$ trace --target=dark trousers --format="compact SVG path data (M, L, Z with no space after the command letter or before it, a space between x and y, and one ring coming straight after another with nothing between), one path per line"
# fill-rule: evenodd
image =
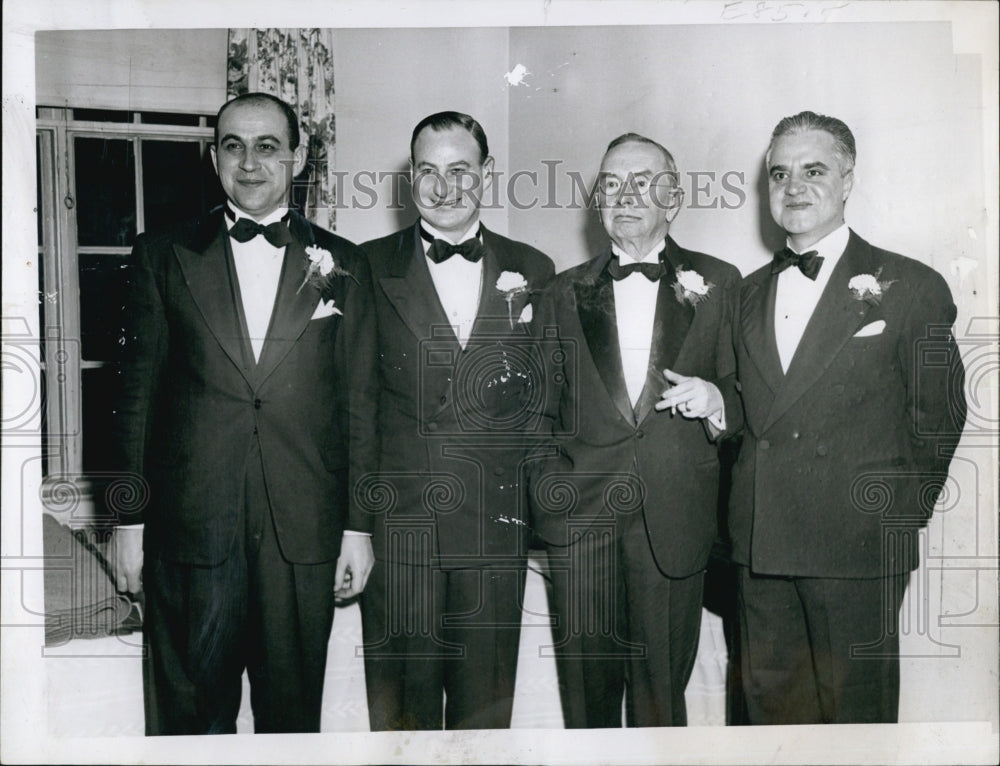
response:
M620 727L622 723L622 701L625 694L625 721L628 726L683 726L687 722L684 692L694 667L700 631L704 573L682 578L664 577L655 564L641 514L633 514L617 528L591 528L568 548L549 548L549 564L552 586L552 606L556 620L553 631L565 727L570 728Z
M220 565L210 567L173 563L154 556L146 561L144 576L146 596L145 633L148 651L144 666L147 735L235 733L240 703L244 668L249 674L255 732L319 732L323 684L334 605L335 561L311 566L286 562L279 548L266 495L258 447L254 444L248 462L244 516L229 556Z
M522 613L525 567L512 565L511 569L473 569L449 570L377 560L362 596L365 672L371 730L431 730L450 729L500 729L510 727Z
M899 690L899 651L898 628L899 613L909 574L873 579L785 578L752 575L747 567L738 567L738 609L740 618L742 673L750 724L891 723L897 722Z

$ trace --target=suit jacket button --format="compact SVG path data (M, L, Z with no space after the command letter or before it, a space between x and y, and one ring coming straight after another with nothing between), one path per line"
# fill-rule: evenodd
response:
M770 443L769 445L769 441L765 439L766 440L761 440L758 445L761 450L765 450L769 449Z
M436 422L432 422L427 425L428 430L431 431L435 431L438 429L438 425Z
M800 438L800 433L797 431L796 431L792 433L792 435L793 439L797 439Z
M257 398L256 397L253 404L254 408L259 410L261 408L262 404L262 403L261 399Z
M446 395L442 395L439 400L441 405L445 405L447 402L447 397Z
M636 432L636 439L640 439L644 438L644 433L641 429Z
M823 445L819 445L816 449L816 454L820 456L826 456L828 451L827 447Z

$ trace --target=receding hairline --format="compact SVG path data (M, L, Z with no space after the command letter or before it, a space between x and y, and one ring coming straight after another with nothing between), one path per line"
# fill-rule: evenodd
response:
M660 143L641 135L629 133L618 137L610 142L601 158L600 167L603 167L607 158L612 151L622 146L632 144L645 145L657 150L664 162L665 168L668 173L676 175L677 171L676 163L671 153Z
M810 133L821 133L829 137L832 145L832 153L837 159L842 175L853 171L855 163L845 151L836 135L823 127L807 126L792 128L772 138L765 153L765 167L769 172L772 166L771 159L775 145L780 140L787 137L806 135Z

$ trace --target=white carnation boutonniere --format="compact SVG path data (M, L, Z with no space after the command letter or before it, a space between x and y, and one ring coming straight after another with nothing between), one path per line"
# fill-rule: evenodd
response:
M678 302L685 303L695 306L707 298L714 284L705 280L697 271L678 268L676 272L676 280L672 285Z
M529 292L528 282L523 275L518 272L508 271L503 271L498 278L496 284L496 289L502 293L507 304L509 321L512 330L515 324L513 316L513 302L516 297ZM527 304L518 318L518 322L530 322L532 317L531 306Z
M336 279L342 277L348 277L357 281L350 273L338 265L329 251L320 247L312 245L305 248L308 259L305 276L296 293L300 292L307 284L311 284L319 290L324 302L333 301L333 284Z
M879 280L882 271L880 267L874 274L858 274L851 278L848 285L855 300L863 300L873 305L879 305L884 294L895 280L883 281Z

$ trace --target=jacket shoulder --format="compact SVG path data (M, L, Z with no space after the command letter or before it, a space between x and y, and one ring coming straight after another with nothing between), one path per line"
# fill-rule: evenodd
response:
M502 249L508 257L519 261L524 265L524 269L547 281L555 274L554 264L550 258L541 251L526 243L515 240L488 230L484 230L484 240L491 247Z
M209 215L191 219L139 234L134 241L134 247L142 247L151 252L170 248L176 244L187 246L194 244L200 234L213 224L218 225L221 221L221 216Z
M681 252L685 254L692 266L706 277L717 284L738 284L742 278L738 269L732 264L720 258L702 252L688 250L681 248Z

